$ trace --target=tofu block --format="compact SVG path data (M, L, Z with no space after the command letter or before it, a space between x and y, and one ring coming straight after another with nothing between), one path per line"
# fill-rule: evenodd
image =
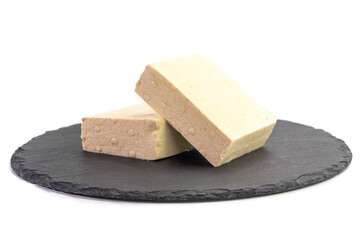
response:
M146 104L141 104L89 117L84 117L82 120L81 132L82 146L84 151L109 154L148 160L155 160L165 158L192 149L191 145L175 130L168 123Z
M195 55L151 64L147 65L136 85L136 92L157 112L163 117L195 148L215 167L219 166L263 146L270 135L277 120L273 114L255 100L234 80L228 76L216 65L201 55Z

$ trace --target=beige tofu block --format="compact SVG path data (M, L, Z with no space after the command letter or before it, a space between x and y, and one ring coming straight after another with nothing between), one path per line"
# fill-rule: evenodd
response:
M82 118L81 135L83 150L85 151L130 157L148 160L155 160L165 158L192 149L191 145L175 130L168 123L146 104L141 104L89 117Z
M135 91L157 112L163 117L214 166L219 166L263 146L270 135L276 123L276 117L268 110L254 99L234 80L229 77L219 68L205 57L198 55L190 56L151 64L146 67L137 83Z

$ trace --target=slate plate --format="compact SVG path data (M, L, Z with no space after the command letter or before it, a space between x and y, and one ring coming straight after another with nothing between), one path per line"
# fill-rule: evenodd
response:
M278 193L305 187L328 179L342 172L349 164L352 158L351 151L343 141L334 137L325 131L295 123L279 120L271 136L264 147L218 168L212 167L196 150L158 161L151 162L135 159L84 152L81 146L80 131L80 124L47 132L43 135L34 138L29 142L16 150L11 159L11 166L15 173L26 181L48 188L67 193L101 198L128 200L170 202L174 201L205 201L247 198Z

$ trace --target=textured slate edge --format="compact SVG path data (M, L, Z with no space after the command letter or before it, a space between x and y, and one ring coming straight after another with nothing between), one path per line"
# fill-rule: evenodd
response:
M91 197L110 199L138 201L167 202L200 201L231 200L232 199L240 199L274 194L294 190L315 184L327 180L344 171L350 163L352 159L352 154L349 148L344 141L336 138L330 134L320 129L315 129L326 133L331 137L336 139L339 143L338 149L344 152L342 161L322 170L302 175L295 179L288 181L284 181L274 184L270 184L262 185L256 188L246 188L234 190L222 189L215 189L196 191L198 190L169 191L171 190L153 191L121 191L117 189L107 189L81 185L68 182L55 182L49 175L37 173L35 170L25 168L22 163L26 160L16 155L24 151L23 147L19 147L12 156L11 161L11 166L14 172L20 177L26 181L47 188L66 193Z

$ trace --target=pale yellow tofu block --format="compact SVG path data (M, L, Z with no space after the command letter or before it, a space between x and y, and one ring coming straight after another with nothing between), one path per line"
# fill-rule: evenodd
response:
M270 135L277 120L273 114L249 95L237 82L228 76L216 65L201 55L194 55L186 57L150 64L145 69L136 85L136 92L157 112L163 117L195 148L214 166L219 166L263 146Z
M82 145L84 151L94 152L150 160L155 160L164 158L175 155L193 148L176 130L145 103L89 117L82 118L81 133Z

